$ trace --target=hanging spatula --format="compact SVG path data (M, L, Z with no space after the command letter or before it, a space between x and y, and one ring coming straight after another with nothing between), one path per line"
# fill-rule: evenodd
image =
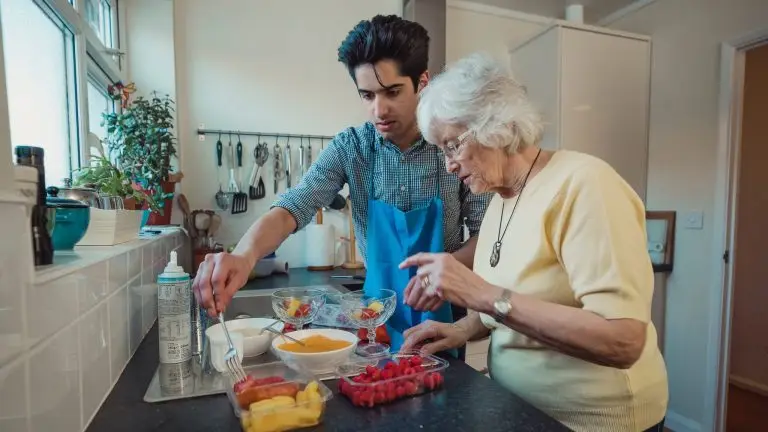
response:
M231 212L233 214L238 214L246 212L247 210L248 195L240 191L239 186L235 178L235 174L236 162L234 154L234 150L230 142L229 146L230 160L230 180L229 185L230 193L232 193Z

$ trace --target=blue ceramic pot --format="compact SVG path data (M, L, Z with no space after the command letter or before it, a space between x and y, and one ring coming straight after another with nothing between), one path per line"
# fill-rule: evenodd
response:
M141 223L140 228L143 228L146 224L152 211L147 209L143 211Z
M47 199L47 206L54 211L49 213L53 213L55 221L51 235L54 250L72 250L77 243L83 238L87 230L90 220L90 207L84 203L74 200L49 196Z

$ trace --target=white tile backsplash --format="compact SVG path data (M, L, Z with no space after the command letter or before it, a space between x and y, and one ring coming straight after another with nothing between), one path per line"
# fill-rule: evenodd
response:
M141 282L142 278L140 274L132 280L127 287L128 315L129 341L129 355L133 355L144 337L143 328L142 308L143 304L141 286Z
M152 246L148 246L141 249L142 255L142 268L146 268L151 267L151 266L153 262L152 254L153 248Z
M7 432L18 432L27 431L27 391L25 375L26 362L22 360L7 365L0 369L0 431Z
M31 343L38 343L70 323L78 317L78 297L79 285L83 277L81 273L76 273L42 284L30 284L27 295L26 308L26 313L28 324L28 336Z
M142 284L141 288L142 298L142 334L146 334L153 324L157 317L157 304L156 271L157 265L153 268L145 269L142 275Z
M103 261L86 268L82 271L78 273L80 277L78 282L79 314L82 315L86 313L99 302L105 299L108 293L107 288L108 272L107 261Z
M60 432L77 432L81 430L81 409L80 366L78 352L78 332L77 325L70 325L58 333L44 344L42 348L32 353L30 357L30 378L29 382L31 421L31 431L36 432L47 432L53 430Z
M129 279L128 270L128 266L129 254L120 254L109 260L108 267L108 293L112 293L126 285Z
M128 281L135 277L140 275L141 273L143 263L142 260L142 251L146 248L138 248L140 249L135 249L128 252L128 271L127 275Z
M178 244L184 245L184 253L189 253L189 241L180 233L116 246L83 248L67 255L57 254L53 267L34 269L31 258L31 244L27 230L2 229L4 241L0 243L0 432L36 431L79 432L84 430L156 319L156 276L166 264L169 248ZM7 220L19 219L12 227L28 226L22 205L0 202L0 219L8 229Z
M128 294L128 287L123 287L110 297L108 302L110 335L110 352L111 376L113 382L117 380L129 358L129 347Z
M84 422L88 423L105 397L112 382L110 371L111 360L109 351L110 333L108 314L108 302L103 302L79 321L79 350L81 370L82 406L82 418Z

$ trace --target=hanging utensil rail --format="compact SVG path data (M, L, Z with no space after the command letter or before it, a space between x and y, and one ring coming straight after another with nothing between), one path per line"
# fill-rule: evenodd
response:
M269 133L233 130L205 129L197 129L197 135L226 135L257 136L272 138L308 139L331 140L335 137L331 136L306 134Z

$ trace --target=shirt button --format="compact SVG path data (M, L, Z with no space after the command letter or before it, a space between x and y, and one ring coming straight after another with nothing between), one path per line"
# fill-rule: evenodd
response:
M405 191L406 189L406 188L404 185L400 187L401 191Z
M400 162L405 162L406 159L405 156L401 156L400 160L402 161Z

